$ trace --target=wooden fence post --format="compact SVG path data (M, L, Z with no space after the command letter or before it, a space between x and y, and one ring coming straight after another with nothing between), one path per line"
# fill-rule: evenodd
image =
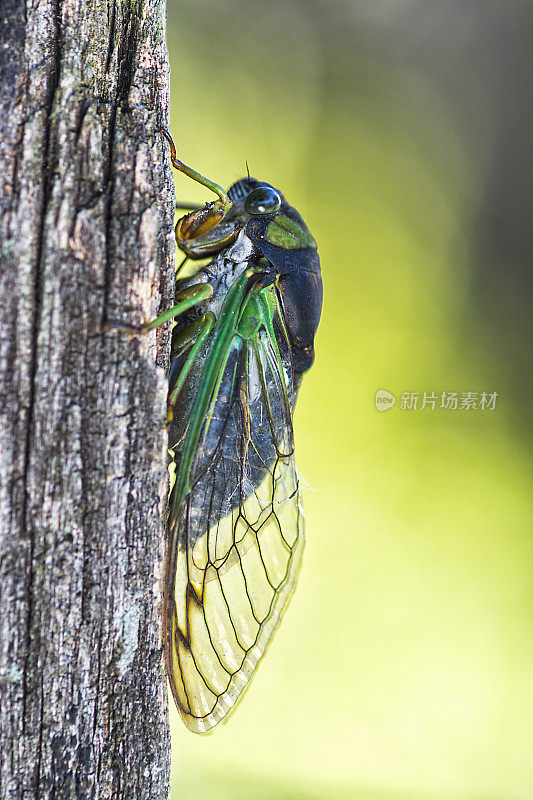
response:
M1 800L123 799L164 800L168 797L169 741L165 687L161 660L160 585L167 478L165 415L166 384L163 369L168 351L168 330L141 338L104 330L108 318L141 324L168 306L171 294L173 254L172 227L174 197L166 143L159 130L168 123L168 65L163 0L3 0L0 33L0 778Z

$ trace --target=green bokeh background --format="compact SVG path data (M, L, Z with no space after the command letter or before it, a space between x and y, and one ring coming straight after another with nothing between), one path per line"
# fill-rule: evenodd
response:
M303 382L295 418L298 467L306 488L307 549L299 587L275 640L237 714L210 737L193 736L172 712L174 796L216 800L307 798L530 800L533 796L533 701L531 437L531 313L528 298L533 240L531 229L531 9L523 3L421 2L414 0L351 2L168 0L168 38L172 71L172 126L180 158L225 186L247 171L278 186L305 217L320 249L326 298L313 368ZM495 410L402 410L398 403L402 392L498 392ZM179 199L208 200L209 194L178 174L175 183ZM395 393L397 406L384 414L375 410L374 395L379 388Z

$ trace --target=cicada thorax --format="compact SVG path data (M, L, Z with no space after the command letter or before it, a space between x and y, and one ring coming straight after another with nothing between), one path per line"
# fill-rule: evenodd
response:
M293 368L300 376L312 366L314 359L314 340L321 313L323 292L319 258L315 244L298 212L289 207L286 214L280 214L271 221L265 220L251 220L247 226L247 233L257 249L267 261L271 269L275 270L278 277L276 282L285 325L291 341ZM288 231L288 223L293 223L292 232Z
M169 383L170 395L188 366L173 411L168 443L175 453L176 479L170 502L166 624L167 662L172 690L182 718L191 731L206 732L230 712L248 682L280 620L296 581L303 545L303 524L294 456L292 413L302 374L311 366L314 356L313 343L323 299L317 248L299 215L271 185L247 178L234 184L227 193L231 205L221 216L219 204L187 216L178 225L178 243L193 258L210 251L213 259L178 288L206 282L213 288L211 297L179 319L173 332L173 346L183 340L183 333L207 313L217 321L191 363L186 351L173 353Z

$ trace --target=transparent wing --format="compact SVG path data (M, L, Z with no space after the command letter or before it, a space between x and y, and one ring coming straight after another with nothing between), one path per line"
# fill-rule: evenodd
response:
M204 734L229 714L242 694L277 627L294 588L301 561L304 539L298 480L293 456L291 368L288 346L282 348L272 326L266 324L250 338L234 335L219 361L222 373L212 396L190 469L188 496L171 513L172 551L168 566L167 657L172 690L184 723L193 731Z

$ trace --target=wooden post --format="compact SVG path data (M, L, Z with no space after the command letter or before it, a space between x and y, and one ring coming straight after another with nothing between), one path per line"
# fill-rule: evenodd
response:
M168 124L168 67L163 0L3 0L0 33L0 793L2 800L122 799L167 800L170 744L161 656L161 585L167 478L164 365L168 350L168 329L159 335L156 366L156 333L141 338L104 330L108 318L140 324L169 306L172 283L174 197L166 143L159 130Z

